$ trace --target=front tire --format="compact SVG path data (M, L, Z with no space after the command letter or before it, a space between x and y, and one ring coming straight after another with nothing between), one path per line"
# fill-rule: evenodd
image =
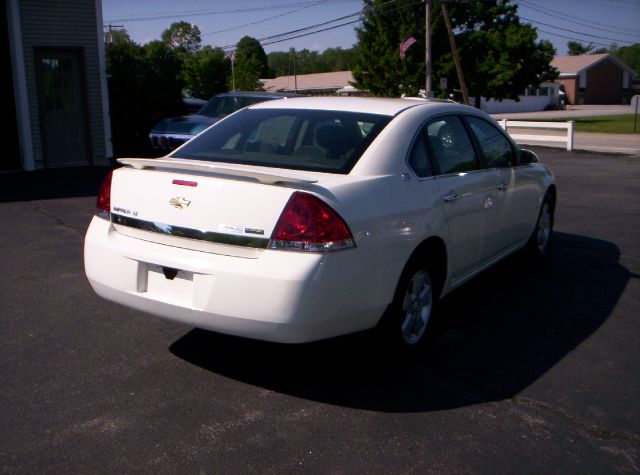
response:
M527 244L527 250L529 254L538 257L542 257L547 254L551 240L553 230L554 218L554 199L548 191L542 202L535 228Z

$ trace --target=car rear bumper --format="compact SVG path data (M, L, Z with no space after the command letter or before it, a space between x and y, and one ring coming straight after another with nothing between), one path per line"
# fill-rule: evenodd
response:
M372 298L362 275L349 254L358 250L321 254L265 250L256 258L244 258L198 251L159 244L123 235L117 232L109 221L95 217L88 230L85 241L85 272L96 293L105 298L148 313L201 328L244 337L283 343L304 343L374 327L386 307L386 302L377 302ZM172 280L171 270L179 271Z

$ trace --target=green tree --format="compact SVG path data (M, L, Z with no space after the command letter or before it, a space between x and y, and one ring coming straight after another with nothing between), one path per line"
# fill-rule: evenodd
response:
M568 55L572 56L589 54L595 47L591 44L587 45L583 45L582 43L574 41L568 41L567 44L567 51Z
M588 45L584 45L581 43L574 41L569 41L567 44L568 55L572 56L577 55L596 54L609 53L608 49L603 47L597 48L591 43Z
M115 29L105 33L105 43L131 43L133 42L128 33L127 29Z
M184 21L172 23L161 35L161 41L171 48L177 50L183 54L192 54L201 47L201 33L199 27L190 23Z
M612 48L612 54L625 64L631 68L639 74L640 74L640 43L636 43L629 46L621 47L616 47Z
M168 116L179 115L184 112L184 106L182 102L182 91L184 87L184 81L181 73L183 62L178 53L159 40L145 44L142 48L144 63L144 78L145 98L147 102L146 115L149 121L149 128L157 121Z
M498 99L517 98L528 85L536 85L545 80L554 78L558 73L549 64L555 52L550 42L538 41L535 28L520 23L516 7L507 0L489 0L481 2L454 3L450 6L449 13L469 94L476 98L476 106L479 107L481 97ZM354 70L354 76L358 87L379 95L397 96L402 93L415 95L425 82L424 56L425 58L424 4L417 4L410 0L400 0L390 3L380 0L365 0L365 13L362 27L358 29L359 60ZM435 3L432 7L432 68L434 89L442 95L447 91L439 91L439 79L446 76L450 88L459 88L446 31L440 12L440 5ZM409 50L404 61L399 57L399 44L410 35L418 41Z
M247 58L243 58L236 62L234 73L235 77L235 89L243 91L257 91L262 89L262 86L259 80L262 76L257 72L262 68L260 63L255 57L251 57ZM230 78L229 82L233 81L234 78Z
M106 44L106 53L112 135L115 156L148 156L153 154L148 141L148 134L151 128L158 119L183 113L181 98L182 83L178 76L181 64L175 53L160 42L153 42L143 47L131 41Z
M358 45L360 52L359 62L355 65L353 72L357 87L379 96L397 96L403 93L416 94L424 81L424 66L420 64L424 55L424 27L418 19L424 19L424 7L411 0L397 0L391 3L380 0L364 0L364 16L362 26L357 29ZM403 62L399 57L399 44L410 35L420 40L421 45L415 44Z
M235 67L235 83L236 89L249 91L262 89L259 79L269 77L269 68L267 56L259 41L254 38L245 35L237 44L235 54L236 58Z
M287 52L272 52L268 54L268 60L271 77L290 75L294 74L294 56L295 58L295 70L297 74L304 74L351 70L356 61L357 53L357 49L353 48L345 49L339 47L335 48L329 48L320 53L305 49L298 51L292 48Z
M321 67L320 58L320 54L316 51L311 51L306 48L296 52L296 74L311 74L320 72L324 72Z
M356 47L345 49L339 47L334 48L329 48L323 51L320 58L321 72L346 71L351 70L357 61L357 57L358 51Z
M226 58L222 49L209 46L205 46L185 59L183 69L183 75L185 82L185 86L194 96L207 99L216 94L227 91L227 84L230 74L230 63Z
M529 24L521 24L516 13L517 9L516 5L509 5L507 1L498 1L492 8L490 2L468 4L468 11L463 9L457 12L475 19L474 29L468 27L459 35L461 63L464 71L470 72L465 77L470 95L476 98L476 107L480 108L480 97L499 99L518 99L528 85L538 86L542 81L556 79L558 71L549 64L555 55L555 48L547 41L537 41L537 30ZM449 61L448 68L446 64L440 64L441 68L449 70L448 75L453 75L453 64Z
M270 77L284 76L293 74L293 61L294 49L292 48L287 52L278 51L276 52L272 52L268 54L268 66L269 64Z

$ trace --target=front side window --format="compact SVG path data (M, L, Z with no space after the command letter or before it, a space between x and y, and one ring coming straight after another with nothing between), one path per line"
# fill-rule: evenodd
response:
M441 174L460 173L471 171L479 168L479 163L470 139L460 119L456 116L448 116L435 120L427 125L427 138Z
M369 145L392 118L388 116L350 112L288 109L245 109L220 122L173 153L172 157L221 162L347 174Z
M509 141L499 129L486 121L475 117L465 117L481 148L488 168L499 168L510 167L513 162L513 150Z

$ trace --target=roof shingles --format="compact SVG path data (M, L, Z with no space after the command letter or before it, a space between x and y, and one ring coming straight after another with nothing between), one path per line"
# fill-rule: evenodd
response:
M340 71L336 72L297 75L297 90L316 90L339 89L350 85L354 80L351 71ZM296 79L294 75L282 76L272 79L267 79L263 80L264 90L269 91L293 91L296 87Z

